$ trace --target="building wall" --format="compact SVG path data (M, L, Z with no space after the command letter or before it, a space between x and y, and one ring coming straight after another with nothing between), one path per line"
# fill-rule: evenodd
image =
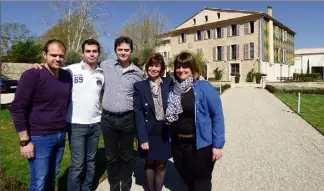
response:
M295 59L295 68L294 72L297 73L306 73L307 71L307 63L309 59L309 61L310 73L312 67L324 67L324 51L323 53L313 54L296 55L294 59Z
M164 41L166 42L164 43L158 47L157 46L156 52L160 53L163 57L166 64L168 65L169 60L171 59L173 55L172 54L170 43L169 39L168 41Z
M208 39L199 41L195 41L196 30L187 30L186 43L179 43L178 38L180 34L172 36L170 45L173 54L177 54L183 50L197 51L197 49L202 49L204 56L208 61L208 65L207 78L215 78L213 72L217 67L224 70L222 81L226 81L230 80L230 65L233 63L239 63L240 65L241 80L245 81L246 75L253 67L256 72L259 68L259 58L258 60L259 51L259 31L258 29L260 21L256 20L254 23L254 33L250 34L244 34L244 24L248 21L243 21L239 22L239 36L235 36L227 37L227 26L222 26L224 31L223 38L219 39ZM235 60L227 60L227 46L231 45L234 44L239 44L239 58ZM213 47L217 46L224 46L224 57L225 57L223 61L213 61ZM244 59L244 44L254 43L254 59ZM213 29L215 28L201 28L201 30Z
M283 38L283 31L285 30L279 27L279 31L278 36L276 36L275 27L277 27L278 26L274 25L274 32L273 37L274 41L274 45L273 49L274 53L274 61L275 63L286 64L294 64L294 36L291 34L287 32L287 40L284 41ZM278 59L279 57L278 53L278 49L279 47L281 51L281 53L284 48L286 51L286 58L285 62L283 61L282 56L282 54L280 59Z
M32 64L24 63L2 63L1 66L1 74L11 79L18 80L20 79L22 73L27 70L31 68L32 68Z
M191 18L181 25L176 28L177 29L181 29L191 27L193 26L205 24L219 21L226 20L239 17L250 15L249 13L233 12L220 11L210 10L203 10L202 12ZM205 18L206 14L208 16L208 20L206 23ZM218 20L218 16L217 13L220 13L220 17ZM196 24L194 24L193 19L197 20L196 21Z
M295 70L294 62L294 35L288 32L288 30L286 34L287 36L286 40L283 40L283 33L284 29L278 27L279 31L277 35L276 28L276 24L271 21L267 20L263 20L263 24L262 29L263 27L262 40L263 38L262 47L262 61L260 66L261 68L261 72L267 74L267 81L278 81L282 77L292 77ZM286 55L285 63L283 60L282 49L285 49ZM278 53L278 48L280 48L280 59L278 60L279 56ZM273 55L273 57L270 56Z

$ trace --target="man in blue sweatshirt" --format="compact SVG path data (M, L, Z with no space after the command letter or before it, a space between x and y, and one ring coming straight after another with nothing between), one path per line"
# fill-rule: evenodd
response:
M61 41L53 39L47 42L44 47L43 54L46 63L42 69L29 69L23 73L19 81L15 96L10 108L10 112L13 118L13 122L20 139L20 146L21 156L28 159L30 171L30 191L38 190L55 191L55 176L58 175L59 165L63 155L65 144L66 120L67 109L69 102L72 85L72 79L69 72L61 69L66 50L65 46Z

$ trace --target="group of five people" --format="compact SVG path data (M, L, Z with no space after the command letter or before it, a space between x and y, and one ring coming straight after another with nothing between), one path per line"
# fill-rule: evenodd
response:
M152 54L145 65L144 72L130 61L130 57L133 50L133 41L128 37L121 36L115 40L114 48L117 58L105 60L98 65L98 59L100 55L100 44L94 39L85 40L82 45L83 58L81 62L61 68L66 50L64 43L56 39L48 41L44 46L43 55L45 63L41 65L37 64L22 74L10 110L16 130L20 139L20 154L28 159L30 171L30 185L29 190L55 190L55 177L58 173L65 146L65 131L68 135L71 161L68 176L67 190L92 190L92 185L95 169L95 158L101 130L104 139L106 166L111 191L130 191L132 183L132 175L135 166L134 139L137 135L139 156L145 160L145 167L146 180L145 189L151 191L162 190L165 178L167 161L172 157L176 168L189 190L211 190L211 179L215 161L222 157L225 142L224 131L224 119L221 101L216 89L207 81L199 79L199 69L192 54L184 52L177 55L174 62L174 80L170 77L164 77L166 65L162 56L158 53Z

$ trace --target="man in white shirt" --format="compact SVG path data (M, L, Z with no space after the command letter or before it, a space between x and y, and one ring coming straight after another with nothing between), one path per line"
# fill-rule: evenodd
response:
M83 59L80 63L73 64L66 67L66 70L70 71L73 81L73 86L71 98L71 102L68 109L67 120L66 118L69 128L69 143L71 155L71 162L68 177L68 191L83 190L92 190L92 183L95 171L95 157L97 150L100 133L101 112L100 109L100 97L102 93L104 82L104 76L101 68L97 65L100 52L100 46L99 42L93 39L89 39L84 41L82 45ZM82 185L80 179L84 180Z

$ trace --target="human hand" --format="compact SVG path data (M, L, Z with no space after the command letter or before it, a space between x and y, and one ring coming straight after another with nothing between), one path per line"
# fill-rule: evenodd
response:
M42 69L42 66L45 64L41 64L35 63L32 65L32 68L37 69Z
M223 149L212 148L212 160L213 162L221 158L223 154Z
M143 143L140 145L143 150L149 150L149 146L148 142L144 142L146 143Z
M21 156L27 158L27 159L34 158L34 146L32 142L29 142L28 145L24 146L25 147L20 147Z

